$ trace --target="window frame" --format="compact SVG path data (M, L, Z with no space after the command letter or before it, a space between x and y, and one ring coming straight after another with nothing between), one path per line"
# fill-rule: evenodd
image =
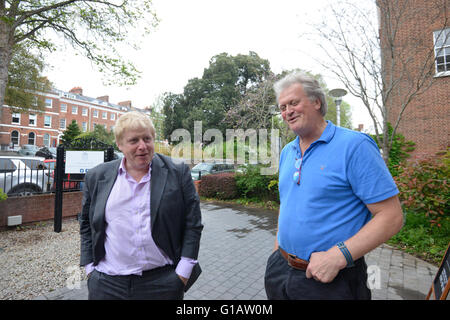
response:
M450 76L450 27L438 30L433 32L433 41L435 60L435 76L439 77L440 76ZM438 58L443 57L443 62L438 64ZM439 70L440 66L443 66L444 70ZM443 43L438 43L438 41L443 41Z

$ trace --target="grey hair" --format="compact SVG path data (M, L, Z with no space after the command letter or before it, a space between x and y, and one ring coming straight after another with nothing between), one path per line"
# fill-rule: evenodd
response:
M327 104L325 92L321 87L318 81L311 76L303 72L297 71L288 74L284 77L276 82L273 87L276 95L277 104L280 95L282 91L286 89L295 84L301 84L304 91L310 101L319 100L321 105L320 110L321 115L324 116L326 115L328 106Z

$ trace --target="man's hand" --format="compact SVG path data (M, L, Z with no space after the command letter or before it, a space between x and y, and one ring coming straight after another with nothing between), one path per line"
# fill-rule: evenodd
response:
M340 270L344 268L348 264L345 258L338 248L335 246L327 251L321 252L313 252L310 257L310 261L307 268L306 273L306 278L313 278L317 281L324 283L328 283L334 280Z

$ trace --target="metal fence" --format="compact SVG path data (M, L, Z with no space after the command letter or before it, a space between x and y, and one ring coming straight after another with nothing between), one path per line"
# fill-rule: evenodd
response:
M55 192L55 162L44 162L43 160L24 157L0 157L0 189L10 197L19 196L26 196L35 194L50 193ZM63 179L63 191L80 191L82 184L82 178L76 176L65 175Z

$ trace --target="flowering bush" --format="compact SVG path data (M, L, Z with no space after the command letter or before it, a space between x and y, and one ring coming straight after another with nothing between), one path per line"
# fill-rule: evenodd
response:
M397 167L398 175L394 177L400 192L399 196L403 206L408 212L412 212L425 213L432 225L441 226L440 220L450 218L450 190L449 186L450 164L450 148L444 154L436 158L407 163Z

